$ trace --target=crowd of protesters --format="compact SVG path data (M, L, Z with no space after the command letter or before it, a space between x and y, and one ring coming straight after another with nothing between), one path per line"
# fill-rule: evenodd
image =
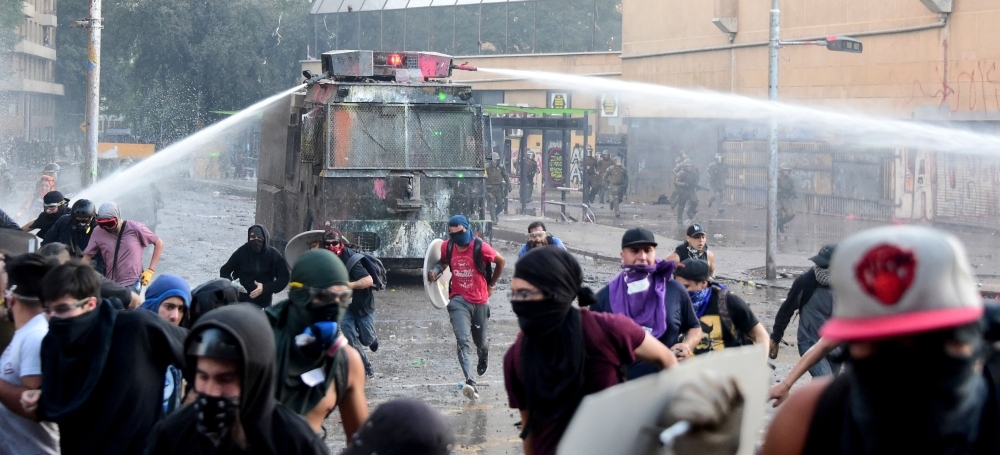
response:
M37 232L44 247L35 253L0 256L3 315L16 330L0 361L0 454L327 453L325 420L336 410L346 435L346 454L446 454L455 449L455 435L442 415L423 402L407 399L388 401L370 413L364 385L374 369L364 350L376 351L375 296L382 279L343 234L331 227L290 265L260 224L249 227L246 242L220 267L220 277L193 287L180 276L155 273L165 242L139 222L124 218L117 204L70 200L51 190L37 218L20 230ZM704 226L689 225L686 241L659 259L657 235L642 226L626 230L621 239L621 272L597 290L584 285L583 269L565 245L539 222L528 226L528 239L517 255L507 296L520 330L503 356L501 373L509 407L519 412L519 432L525 454L553 455L585 397L719 350L754 345L774 359L793 313L798 313L799 364L769 391L779 409L763 441L764 454L998 453L1000 368L991 343L1000 336L1000 313L982 302L963 247L952 236L929 228L894 226L869 230L824 247L810 259L816 266L795 280L770 334L746 302L715 277L715 264L726 259L708 250ZM508 264L503 255L474 233L465 215L450 218L438 263L426 273L431 282L451 270L448 315L454 332L463 393L470 401L481 399L477 380L488 373L490 300ZM703 376L688 380L688 394L668 404L672 417L690 423L687 435L706 443L675 447L677 453L736 453L718 449L739 436L739 391L734 380ZM790 394L791 386L808 371L815 380ZM144 265L143 251L152 245L152 261ZM288 299L272 301L287 288Z

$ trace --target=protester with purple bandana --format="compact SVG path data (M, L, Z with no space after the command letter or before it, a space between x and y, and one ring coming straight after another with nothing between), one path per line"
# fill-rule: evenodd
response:
M681 360L691 357L702 336L701 326L692 306L691 299L683 286L672 278L676 265L673 261L656 260L656 242L653 233L644 228L639 227L627 230L622 239L622 272L597 293L597 303L591 305L590 310L626 315L669 348ZM659 371L654 365L639 361L631 365L628 370L628 378L632 379ZM679 341L683 332L685 341Z
M703 334L702 338L694 351L696 355L726 348L755 344L760 344L768 349L770 339L766 330L757 319L745 301L729 291L723 284L710 280L711 268L708 262L691 258L683 261L676 272L676 280L685 287L691 299L694 310L700 321Z

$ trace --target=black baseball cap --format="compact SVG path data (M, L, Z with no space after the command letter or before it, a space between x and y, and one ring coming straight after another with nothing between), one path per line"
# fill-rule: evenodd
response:
M693 281L708 281L711 274L711 269L709 263L703 260L693 258L689 258L681 262L682 266L677 268L673 274L678 277Z
M808 259L813 262L818 266L822 268L828 268L830 264L830 260L836 248L836 244L829 244L823 246L816 255Z
M626 231L622 238L621 246L623 249L629 246L643 244L648 244L654 247L658 245L652 232L647 229L640 227L632 228Z
M691 225L687 228L686 236L690 237L694 237L698 235L708 235L700 223L695 223Z

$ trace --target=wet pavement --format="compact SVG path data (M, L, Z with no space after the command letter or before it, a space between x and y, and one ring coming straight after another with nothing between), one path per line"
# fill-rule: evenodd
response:
M457 454L522 454L518 428L519 414L508 407L502 374L502 356L515 338L519 328L505 296L511 272L509 267L491 299L489 371L479 379L480 399L472 403L460 394L461 371L457 363L455 342L446 311L433 309L425 295L417 272L409 271L391 273L389 288L376 294L376 327L380 342L379 352L367 353L377 373L365 386L370 408L397 397L413 397L426 401L445 415L458 436ZM160 211L158 233L166 243L158 273L179 274L194 286L215 277L228 256L246 240L246 229L253 223L255 208L253 193L255 181L199 181L169 177L160 184L166 206ZM752 270L763 265L764 211L733 207L720 216L713 209L701 220L709 233L710 248L716 253L718 273L734 293L741 295L768 330L791 277L765 284ZM606 206L595 205L598 224L565 223L545 219L550 232L563 239L582 262L586 283L596 289L607 283L619 270L620 235L628 226L643 225L661 237L661 258L683 238L685 227L674 224L675 216L668 206L626 203L621 218L614 218ZM807 259L821 246L878 223L799 215L779 241L778 268L791 274L800 272L810 265ZM494 245L512 263L532 216L503 216L494 231ZM972 261L985 278L1000 275L992 255L1000 251L1000 244L991 233L959 230L961 239L981 246L972 252ZM772 383L781 379L799 357L794 345L796 322L788 327L779 358L773 362ZM326 442L335 454L345 445L345 437L337 410L326 421ZM4 210L22 202L34 183L31 171L20 173L16 194L0 196ZM70 186L68 176L59 179Z

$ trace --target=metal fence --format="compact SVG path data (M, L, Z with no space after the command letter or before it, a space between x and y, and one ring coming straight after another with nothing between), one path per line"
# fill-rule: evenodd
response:
M842 216L852 215L860 219L890 221L894 215L892 174L893 150L880 148L845 148L832 144L813 142L779 142L778 162L790 164L799 199L794 205L795 209L809 213ZM728 169L725 194L727 201L752 207L764 207L766 203L768 145L766 141L723 141L720 146Z
M482 116L474 106L356 104L337 104L329 106L329 134L327 167L333 169L480 169L484 167L484 144ZM303 138L307 128L303 124ZM305 145L303 145L303 159L305 159Z

